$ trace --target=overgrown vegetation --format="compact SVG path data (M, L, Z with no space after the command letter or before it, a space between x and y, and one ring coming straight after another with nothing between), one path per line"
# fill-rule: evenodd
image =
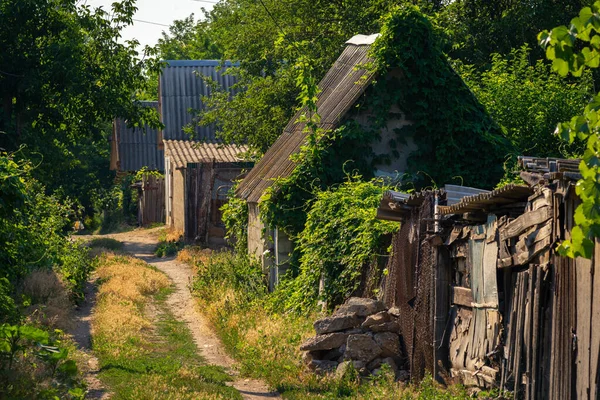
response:
M27 398L52 399L83 399L85 394L85 386L80 380L77 366L74 360L69 359L69 349L62 344L62 332L58 330L51 332L29 324L19 325L0 324L0 397L12 399Z
M542 60L538 60L531 64L532 51L528 46L511 51L507 56L493 53L490 68L481 72L473 65L457 65L459 73L485 108L500 126L519 154L526 155L534 154L541 157L559 157L566 158L579 156L582 152L581 143L570 145L553 133L557 124L582 110L592 94L593 81L590 73L586 74L581 80L573 82L552 73L550 65Z
M246 201L237 197L235 194L236 185L234 185L228 193L228 200L221 208L223 221L226 229L226 234L225 239L232 243L237 252L242 253L247 252L248 240L248 205Z
M93 315L94 347L100 360L102 381L108 384L113 393L111 398L120 399L143 398L203 399L241 399L240 393L225 384L232 379L221 368L205 365L203 360L197 353L197 348L184 322L176 319L165 303L167 295L172 291L172 283L164 274L150 267L144 262L131 257L106 254L100 260L97 273L102 282L99 288L97 304Z
M372 268L376 270L375 276L381 276L382 270L379 265L379 255L386 253L392 233L400 227L395 222L383 221L376 218L376 209L386 188L381 182L361 182L361 176L355 176L337 187L318 193L307 218L306 226L297 238L300 270L298 276L292 273L280 285L274 295L276 307L286 311L293 311L307 313L314 309L319 300L324 302L331 308L353 295L363 295L369 297L377 294L374 290L378 287L377 282L367 282L367 271ZM322 278L324 282L323 292L319 293L319 282Z
M203 310L217 330L225 346L238 361L242 375L264 380L280 392L284 399L337 398L370 399L442 399L453 400L470 398L460 386L443 389L437 386L429 376L417 386L396 383L389 373L370 379L362 378L353 372L339 378L317 376L303 367L299 347L301 342L314 334L312 324L317 314L280 313L273 308L273 294L268 294L261 267L242 254L220 252L194 261L198 273L193 285L193 290Z
M182 249L184 244L182 240L183 236L182 232L170 230L171 229L162 229L159 235L159 242L154 252L157 257L168 257L176 255L178 251Z
M70 204L61 203L57 197L46 195L43 186L31 177L33 165L24 161L17 162L12 154L0 153L0 266L0 371L0 397L15 398L82 398L84 392L76 367L63 343L62 331L55 331L57 319L62 319L63 325L73 304L83 298L83 289L93 266L86 249L81 243L70 241L67 236L72 222L72 208Z

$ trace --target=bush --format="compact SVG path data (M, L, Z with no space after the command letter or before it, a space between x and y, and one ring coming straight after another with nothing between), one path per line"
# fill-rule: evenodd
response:
M29 325L17 325L1 324L0 329L0 398L83 399L85 394L84 386L78 378L78 370L74 361L70 359L68 350L62 346L60 338L61 331L50 333L42 329Z
M176 255L178 251L182 248L182 243L178 241L170 241L168 242L163 242L159 243L154 253L158 257L167 257Z
M273 300L274 307L303 312L311 311L319 299L319 280L324 277L325 287L321 300L325 300L330 308L342 302L356 292L360 285L366 267L376 262L377 254L382 254L389 244L386 239L400 227L398 223L376 219L376 210L384 191L388 189L379 181L361 182L360 177L356 176L336 188L319 193L308 215L306 226L298 238L298 251L300 255L300 272L297 278L290 277L279 286Z
M83 289L92 268L91 260L87 256L87 249L79 243L73 243L67 237L72 221L74 208L67 199L61 199L55 196L46 194L44 186L30 177L31 165L25 162L17 163L10 154L0 153L0 264L4 268L0 269L1 288L0 293L14 297L14 287L34 270L55 270L68 286L72 298L76 300L83 298ZM0 322L11 321L10 313L1 313ZM14 303L6 301L7 307Z

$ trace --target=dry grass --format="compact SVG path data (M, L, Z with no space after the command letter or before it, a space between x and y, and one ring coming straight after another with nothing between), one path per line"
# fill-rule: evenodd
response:
M159 241L162 242L176 242L180 241L183 237L183 231L174 229L172 228L164 228L159 231Z
M26 277L21 286L19 292L31 300L31 305L26 311L28 321L36 325L40 324L47 327L67 330L72 327L72 315L73 305L69 298L68 291L65 285L55 271L47 270L35 270Z
M114 399L240 399L239 393L225 384L232 379L219 367L203 365L204 360L200 355L185 322L177 320L166 302L172 284L165 274L150 267L143 261L127 256L120 256L108 253L100 257L97 273L100 283L97 301L92 318L92 331L95 350L101 365L100 379L111 389Z
M187 246L178 252L177 259L180 262L195 266L199 263L206 263L212 254L212 250L208 248L202 248L198 246Z
M144 306L148 296L156 294L162 289L169 288L171 284L170 280L163 274L147 267L147 264L140 260L126 256L119 256L109 253L102 257L96 272L99 279L103 281L99 289L97 304L92 323L93 335L100 337L109 337L113 344L110 348L113 356L123 355L123 352L129 353L133 348L127 344L133 339L142 337L141 333L145 330L151 329L152 323L144 314Z

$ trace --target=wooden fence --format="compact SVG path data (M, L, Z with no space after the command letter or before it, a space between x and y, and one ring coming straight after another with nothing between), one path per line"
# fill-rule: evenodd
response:
M401 230L394 238L393 254L388 267L389 274L383 287L384 299L388 305L398 307L401 314L401 338L407 354L406 366L417 379L428 371L441 380L452 382L458 380L467 386L512 391L515 399L600 399L600 279L594 273L600 269L600 243L596 242L592 260L563 258L554 251L559 242L570 237L574 222L574 212L579 203L572 180L556 174L545 176L545 182L528 186L517 185L481 195L471 196L452 206L444 206L444 191L426 194L418 204L410 199L392 204L398 213L403 213ZM432 210L440 214L444 218L431 218ZM440 199L440 205L434 208L431 202Z

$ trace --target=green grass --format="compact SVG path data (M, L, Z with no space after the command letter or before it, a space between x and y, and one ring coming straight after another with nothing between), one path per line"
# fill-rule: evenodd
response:
M90 240L88 244L89 248L104 248L108 250L115 251L121 251L124 246L121 242L115 239L109 238L95 238Z
M238 391L226 384L233 379L220 367L206 365L204 360L199 354L190 332L184 322L177 320L165 302L173 288L162 288L152 295L135 302L135 306L150 324L135 335L131 335L124 341L115 341L110 334L95 335L93 339L94 349L100 361L99 379L112 391L112 399L242 399ZM101 298L99 302L100 309L105 299Z

